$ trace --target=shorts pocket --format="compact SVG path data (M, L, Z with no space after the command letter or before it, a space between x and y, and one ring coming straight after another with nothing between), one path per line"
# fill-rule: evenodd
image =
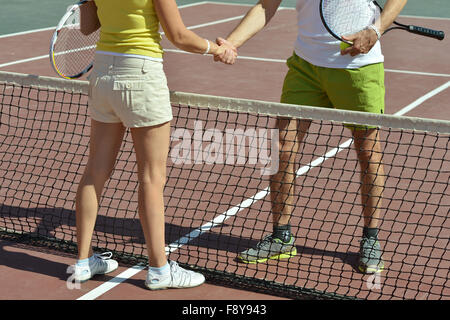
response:
M128 91L126 90L133 91L143 91L144 89L144 82L140 80L139 81L133 80L115 80L113 84L113 90L123 90Z
M113 88L114 96L120 101L120 105L129 110L139 110L144 108L145 100L145 81L141 80L115 80L113 83Z

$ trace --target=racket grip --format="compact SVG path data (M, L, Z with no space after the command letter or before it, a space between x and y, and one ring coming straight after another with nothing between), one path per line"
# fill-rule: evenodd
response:
M409 31L413 33L429 37L434 38L439 40L443 40L445 36L445 33L442 31L435 30L417 26L409 26Z

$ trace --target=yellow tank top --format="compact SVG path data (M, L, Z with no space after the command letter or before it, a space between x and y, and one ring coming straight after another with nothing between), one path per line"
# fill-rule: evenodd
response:
M130 54L148 56L154 58L162 58L163 54L163 50L160 44L161 36L159 33L159 21L152 0L94 0L98 10L97 13L101 25L100 32L100 38L97 44L97 50L125 54Z

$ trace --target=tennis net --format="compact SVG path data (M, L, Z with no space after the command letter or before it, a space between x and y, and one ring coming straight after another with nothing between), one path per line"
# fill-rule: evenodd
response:
M171 92L174 117L168 163L168 176L165 192L167 254L182 265L204 272L208 279L237 286L300 299L356 298L361 299L449 299L450 256L449 252L450 166L450 122L446 121L370 114L176 92ZM90 123L87 107L88 83L13 73L0 72L1 139L0 148L0 238L27 242L76 253L74 200L77 186L87 159ZM137 212L137 177L131 135L127 133L112 175L105 186L92 244L101 251L111 251L124 264L146 263L145 243ZM269 176L279 170L279 133L276 124L277 117L313 120L296 156L294 206L290 221L298 254L292 258L247 265L237 259L239 253L255 245L266 235L272 232ZM350 131L342 123L378 126L384 172L379 171L385 181L382 200L377 204L380 210L379 237L386 269L374 275L362 275L357 266L363 223L359 166Z

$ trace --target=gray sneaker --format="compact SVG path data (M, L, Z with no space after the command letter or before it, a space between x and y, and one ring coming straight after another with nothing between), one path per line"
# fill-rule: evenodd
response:
M282 259L289 258L294 256L298 253L294 244L294 238L292 234L288 242L284 242L280 239L272 237L274 235L268 235L261 240L256 246L255 248L251 248L244 251L238 256L239 260L245 263L257 263L264 262L270 259Z
M377 239L371 238L363 237L360 243L360 251L359 264L358 269L363 273L372 274L381 272L384 268L384 262L382 259L382 253L379 241Z

